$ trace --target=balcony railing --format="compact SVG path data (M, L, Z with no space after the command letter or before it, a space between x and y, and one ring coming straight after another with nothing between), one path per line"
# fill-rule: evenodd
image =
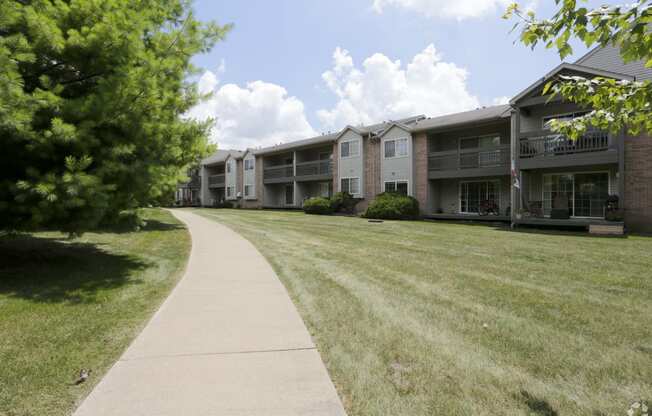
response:
M209 176L209 187L223 187L225 184L225 174L216 174L218 175L213 175Z
M268 167L264 168L264 179L269 179L292 178L294 175L294 168L291 164L289 165L283 165Z
M324 175L332 175L332 165L330 160L319 160L317 161L301 162L296 164L296 176L299 177L307 176Z
M499 167L508 166L509 162L509 155L510 151L509 146L500 146L498 147L476 149L465 149L457 151L437 152L433 152L429 154L429 170L433 170L437 171L482 168Z
M553 133L549 131L539 131L521 134L520 145L520 158L526 158L543 157L581 153L604 151L609 149L610 145L610 141L608 132L594 130L596 131L587 131L584 135L577 139L573 140L564 135Z

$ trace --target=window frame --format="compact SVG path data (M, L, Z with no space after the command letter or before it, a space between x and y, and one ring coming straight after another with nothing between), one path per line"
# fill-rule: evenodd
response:
M359 157L361 153L360 144L360 140L358 139L347 139L349 140L344 140L340 141L339 146L339 153L340 159L346 159L355 158ZM351 154L351 148L350 143L356 143L357 145L357 150L356 154ZM346 156L342 156L343 147L344 143L348 145L348 153L350 153Z
M391 138L383 140L382 150L384 159L396 159L409 157L410 153L410 145L408 137L400 137L396 138ZM387 156L386 147L388 142L394 142L394 156ZM406 145L405 146L405 154L397 154L398 147L396 143L400 141L405 141Z
M555 172L542 174L541 181L541 193L542 209L545 204L546 182L546 177L569 175L573 177L572 191L570 200L572 213L571 218L590 219L600 218L602 217L580 216L574 215L576 210L575 207L575 175L600 174L607 174L607 192L610 196L612 193L612 188L613 184L612 179L612 175L610 170L600 170L598 171L588 171L566 172Z
M407 187L406 196L411 196L410 187L410 183L409 179L396 179L398 180L393 180L383 181L383 192L393 192L398 193L398 186L400 182L402 184L405 183ZM387 188L387 184L393 184L394 186L394 191L388 191Z
M245 171L250 171L255 169L255 159L250 157L251 158L248 158L244 159L243 166L244 164L243 169ZM247 168L247 165L249 165L249 168Z
M341 177L340 180L340 191L342 192L346 192L352 195L353 196L361 196L362 192L361 187L361 182L360 177ZM358 192L356 193L352 193L351 190L351 180L357 180L358 186ZM344 191L343 183L344 179L348 181L348 190Z
M496 196L499 213L502 208L503 208L501 203L502 201L502 189L503 182L499 179L491 179L487 180L465 180L459 181L458 186L458 213L466 215L479 215L479 212L468 212L468 200L467 203L467 211L462 211L462 189L464 184L475 183L494 183L496 186ZM481 201L479 199L478 203Z

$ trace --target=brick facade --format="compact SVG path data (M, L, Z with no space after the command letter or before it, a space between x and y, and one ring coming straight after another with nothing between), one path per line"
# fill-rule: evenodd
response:
M356 207L356 211L361 212L365 211L371 201L381 192L380 181L380 144L379 140L365 138L363 141L363 165L364 171L363 176L364 198Z
M339 192L339 153L338 144L336 141L333 145L332 156L332 166L333 184L332 188L333 194Z
M429 211L428 202L428 142L426 133L420 133L413 135L414 169L414 196L419 202L419 206L421 214L425 214Z
M625 212L625 219L627 227L631 230L635 231L652 232L652 137L648 136L641 136L637 137L627 137L624 144L625 152L625 189L623 205Z

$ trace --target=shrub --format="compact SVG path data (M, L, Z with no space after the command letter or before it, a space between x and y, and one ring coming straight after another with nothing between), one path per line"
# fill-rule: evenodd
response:
M418 202L415 198L395 193L380 193L370 204L365 214L365 217L376 219L409 219L418 217L419 213L419 209Z
M303 205L303 209L306 214L325 215L331 215L334 211L331 200L323 197L314 197L306 200Z
M217 202L212 206L215 208L233 208L233 203L229 201L223 201L221 202Z
M360 201L354 199L352 195L346 192L339 192L335 193L331 199L331 204L334 212L343 212L352 213L356 204Z

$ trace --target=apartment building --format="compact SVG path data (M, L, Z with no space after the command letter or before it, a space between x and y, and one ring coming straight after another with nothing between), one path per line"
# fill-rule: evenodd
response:
M574 141L549 130L550 119L571 118L588 111L567 102L542 95L543 86L551 79L563 75L599 76L630 80L651 80L652 71L639 62L623 64L616 48L606 47L593 50L573 64L563 63L526 88L507 104L430 118L421 115L364 126L346 126L341 131L271 147L245 151L219 151L202 162L202 204L208 206L228 199L246 208L300 208L306 199L315 196L330 196L335 192L346 191L359 200L357 209L362 212L378 193L390 191L414 196L419 202L422 216L434 219L497 220L519 224L562 226L586 226L604 223L606 198L617 196L625 214L625 224L632 230L652 231L652 139L647 134L638 137L593 130ZM492 216L479 215L487 207L491 208Z

